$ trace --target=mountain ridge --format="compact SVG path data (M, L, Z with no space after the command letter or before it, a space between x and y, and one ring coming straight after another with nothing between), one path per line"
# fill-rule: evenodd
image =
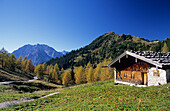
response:
M122 34L120 35L113 32L109 32L100 36L93 40L90 44L76 50L73 50L67 54L62 57L54 59L52 59L46 63L49 64L47 65L56 63L58 64L60 68L64 68L65 69L69 68L73 65L77 67L79 66L83 66L87 65L88 62L92 62L90 63L95 65L94 66L100 62L101 62L105 59L103 58L110 58L114 59L125 51L127 50L146 51L157 51L155 52L162 51L162 49L165 41L168 45L170 43L170 39L162 40L163 41L154 40L150 41L146 39L134 36L135 35L128 35ZM168 47L169 47L170 50L170 44Z
M47 45L43 44L39 44L33 45L27 44L21 47L16 50L15 50L11 53L14 54L16 57L17 59L20 55L23 59L23 57L27 56L27 58L32 60L33 64L36 65L41 63L46 62L51 59L53 58L60 57L69 52L65 51L63 54L63 52L59 52L57 51L53 48Z

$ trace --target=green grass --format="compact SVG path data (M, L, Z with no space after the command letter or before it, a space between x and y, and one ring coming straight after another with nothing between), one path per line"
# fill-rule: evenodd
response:
M13 84L5 85L0 85L0 103L7 101L10 101L22 98L36 97L40 97L56 91L56 88L60 88L63 86L59 85L56 85L51 83L47 83L42 81L36 80L37 81L25 82L23 83L25 84L21 84L21 82L17 82ZM50 90L51 89L53 90Z
M7 81L24 81L28 80L33 79L34 76L37 76L35 74L22 72L18 70L18 72L15 72L0 68L0 82Z
M151 110L166 110L170 109L169 105L170 103L170 93L169 95L170 89L169 91L170 84L163 85L159 86L154 86L143 88L129 86L123 85L114 85L113 81L107 81L103 82L99 82L91 84L83 85L78 86L80 87L69 88L63 89L65 90L60 90L61 93L56 95L51 96L46 98L34 100L34 101L23 103L19 105L8 107L10 108L4 108L0 110L46 110L50 111L67 110L78 110L76 111L83 110L83 111L90 110L144 110L142 111Z

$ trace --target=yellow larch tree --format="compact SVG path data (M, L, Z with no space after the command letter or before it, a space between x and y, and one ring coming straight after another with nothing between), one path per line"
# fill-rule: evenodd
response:
M169 49L166 42L165 41L163 48L162 47L162 52L169 52Z
M31 59L29 59L26 64L25 71L30 73L31 72L35 71L34 70L34 65L32 63Z
M52 79L54 82L58 82L58 75L56 70L54 69L52 73Z
M27 57L25 56L22 61L21 65L22 67L23 72L24 71L28 60L27 61Z
M95 69L94 74L94 80L95 82L100 80L100 76L101 72L102 63L99 63Z
M85 83L86 81L86 77L84 69L81 65L77 70L75 76L75 82L76 84Z
M50 68L50 66L48 65L45 72L47 74L49 74Z
M93 66L92 65L89 61L85 68L85 74L87 78L89 68Z
M44 64L43 62L42 67L45 74L47 69L47 64L45 63Z
M59 72L59 70L60 72L57 62L54 66L54 70L55 69L58 74Z
M22 57L20 55L16 62L17 68L20 69L21 69Z
M110 67L108 67L108 72L107 76L108 78L107 79L109 80L114 78L114 69Z
M66 71L64 74L62 81L62 84L65 85L72 84L71 74L70 71Z
M38 77L39 78L41 78L43 74L43 72L42 65L40 64L36 66L35 67L34 71Z
M85 78L87 78L87 82L90 83L94 82L94 74L93 67L91 66L88 71L87 77Z
M100 76L100 80L103 81L108 80L106 79L107 77L106 78L107 69L105 67L107 63L106 59L105 58L102 64L101 72Z
M52 81L53 75L53 71L54 71L53 67L50 67L49 74L49 81Z
M64 75L64 69L62 68L59 75L59 78L61 81Z
M107 68L108 63L107 59L104 59L103 63L102 64L101 72L100 76L100 80L104 81L107 80L113 79L113 74L114 76L113 71L113 69L108 67Z

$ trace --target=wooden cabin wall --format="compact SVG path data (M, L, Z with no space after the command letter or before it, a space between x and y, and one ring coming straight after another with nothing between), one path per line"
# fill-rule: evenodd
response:
M149 68L150 68L150 65L142 61L138 61L140 62L135 63L132 65L122 70L117 70L117 78L115 79L127 82L130 82L139 83L139 84L143 82L143 73L147 73Z
M128 71L135 71L148 72L148 70L150 67L150 65L142 61L141 61L137 62L138 63L131 65L133 66L130 66L123 70Z

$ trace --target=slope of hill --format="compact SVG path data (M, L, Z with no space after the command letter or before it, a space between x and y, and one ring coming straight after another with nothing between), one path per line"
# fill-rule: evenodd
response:
M24 56L27 56L27 58L32 60L33 64L36 65L41 63L46 62L51 59L54 58L63 56L66 52L67 53L66 51L62 52L58 52L54 49L53 48L48 46L49 45L39 44L35 45L31 45L27 44L29 45L25 45L17 50L16 50L11 53L15 54L15 55L17 59L20 55L23 59Z
M90 44L84 47L77 50L74 50L64 56L59 58L53 59L47 62L47 64L53 64L57 63L60 67L66 68L65 69L70 67L74 64L76 66L82 66L86 65L89 61L93 64L99 63L99 62L103 61L104 58L109 58L110 56L113 60L115 58L126 50L148 51L161 51L164 43L163 42L170 40L168 39L164 40L166 41L160 41L154 40L156 41L151 41L138 37L133 36L131 35L127 35L123 34L119 35L113 32L108 32L110 33L106 33L97 38Z
M30 74L26 73L23 73L15 72L7 70L0 68L0 82L7 81L26 81L34 78L35 74L34 74L28 73Z
M106 81L102 82L99 82L91 84L81 85L78 87L71 88L67 88L63 90L59 90L55 92L62 92L60 93L43 99L39 99L32 101L28 102L2 109L3 110L48 110L52 111L65 110L73 110L78 111L80 110L87 111L91 110L96 111L101 110L105 111L110 110L108 111L115 110L117 111L122 110L140 110L144 111L153 110L165 111L169 109L169 103L170 99L168 93L169 95L170 89L169 91L170 84L142 88L123 85L114 85L114 81Z

